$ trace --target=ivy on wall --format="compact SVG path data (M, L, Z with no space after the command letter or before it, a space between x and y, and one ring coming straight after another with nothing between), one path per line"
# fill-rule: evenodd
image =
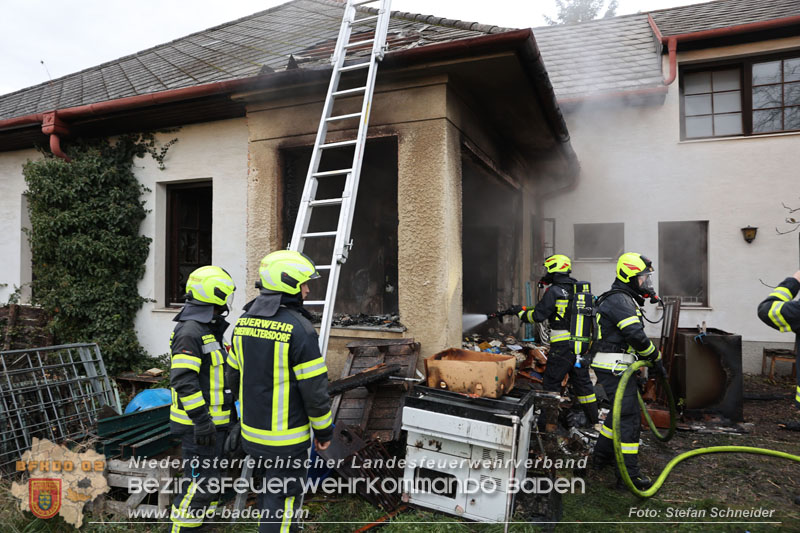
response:
M138 341L134 328L135 316L146 299L139 295L137 285L144 275L151 239L140 234L139 228L147 213L140 195L148 190L138 182L133 172L133 158L150 154L163 170L166 152L175 140L159 148L152 134L129 134L118 137L112 142L107 139L80 140L66 146L65 151L73 159L70 163L46 153L44 159L24 163L23 172L27 184L31 226L28 231L33 261L32 302L39 305L52 316L50 326L57 343L98 342L109 372L113 374L136 367L146 354Z

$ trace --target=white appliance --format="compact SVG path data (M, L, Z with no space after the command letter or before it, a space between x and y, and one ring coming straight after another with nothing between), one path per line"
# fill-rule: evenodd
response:
M513 390L507 395L497 399L469 397L449 391L417 386L407 396L403 410L402 426L407 432L407 450L403 484L405 500L412 505L433 509L472 520L484 522L508 522L513 513L514 497L508 490L509 480L515 478L519 486L525 478L534 403L534 391Z

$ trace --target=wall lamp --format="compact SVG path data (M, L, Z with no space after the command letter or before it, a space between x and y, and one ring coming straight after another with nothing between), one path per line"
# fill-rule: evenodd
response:
M747 243L751 243L755 240L757 232L758 227L751 227L749 224L747 227L741 228L741 231L744 239Z

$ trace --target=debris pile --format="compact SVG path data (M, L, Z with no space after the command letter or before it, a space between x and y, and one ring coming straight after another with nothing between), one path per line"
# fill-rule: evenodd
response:
M546 367L549 348L546 346L518 340L515 336L508 335L494 338L486 337L476 333L465 337L462 343L462 347L467 350L514 356L517 360L517 366L518 376L536 383L541 383L543 374Z
M332 325L338 327L345 327L362 326L382 328L399 328L405 331L405 327L399 320L399 315L395 314L369 315L362 313L356 314L335 314L332 320ZM313 323L317 323L321 321L321 314L313 313L314 317Z

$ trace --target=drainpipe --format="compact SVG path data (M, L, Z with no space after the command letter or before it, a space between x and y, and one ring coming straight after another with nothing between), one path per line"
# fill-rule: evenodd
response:
M88 116L106 114L140 107L214 95L242 89L250 86L255 82L253 78L240 79L171 90L155 93L122 98L115 100L50 111L43 113L36 113L4 120L0 120L0 130L41 124L42 133L49 136L51 153L69 162L69 157L63 152L60 145L61 137L70 133L66 120L84 118Z
M69 130L66 124L59 117L56 111L42 113L42 133L49 135L50 147L52 154L64 160L68 163L72 160L62 151L60 144L60 135L69 135Z
M677 45L679 41L684 42L723 37L757 31L769 30L793 25L800 24L800 15L719 28L666 36L663 35L651 15L648 13L648 22L657 40L663 45L667 45L669 60L669 74L663 81L664 85L670 85L677 77Z

